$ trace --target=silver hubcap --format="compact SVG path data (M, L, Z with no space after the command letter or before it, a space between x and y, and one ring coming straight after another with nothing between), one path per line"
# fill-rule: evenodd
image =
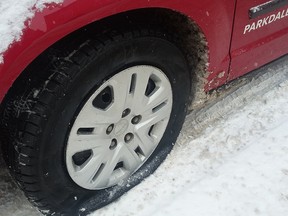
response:
M95 190L102 189L121 183L137 170L149 157L155 149L160 141L165 131L170 117L172 106L172 91L170 83L165 74L157 68L150 66L143 65L132 67L122 71L111 78L100 86L89 99L85 104L76 119L69 135L66 151L66 164L69 174L73 181L83 188Z

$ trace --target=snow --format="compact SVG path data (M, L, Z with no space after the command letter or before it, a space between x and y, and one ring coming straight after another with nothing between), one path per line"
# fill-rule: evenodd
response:
M185 123L174 149L160 168L152 175L117 201L91 214L101 216L145 216L149 215L158 216L192 215L203 216L236 216L240 215L283 216L288 214L288 73L288 58L283 58L277 65L266 67L253 77L247 80L243 85L224 96L197 112L194 112L187 116ZM37 10L43 10L46 3L61 3L63 0L0 0L0 64L4 62L3 54L14 41L20 41L25 21L31 19ZM28 203L23 194L11 180L2 160L0 158L0 216L9 215L19 216L24 215L34 216L40 214Z
M64 0L23 0L19 1L11 0L1 0L0 3L0 36L1 40L0 47L0 64L4 63L4 59L3 54L9 47L14 41L19 41L21 38L22 32L25 27L25 21L32 18L36 11L44 9L46 4L51 3L60 3Z
M241 86L199 112L193 113L187 116L183 129L175 147L164 163L155 173L122 197L117 201L91 214L91 216L145 216L149 215L158 216L173 216L177 215L186 216L196 215L207 216L234 216L245 215L254 216L258 215L265 216L283 216L288 214L288 122L288 57L278 61L277 65L265 68L249 79ZM22 194L10 180L7 172L0 163L0 215L5 212L5 215L38 215L37 211L30 206Z
M268 93L253 95L253 100L246 101L247 105L239 104L229 113L218 120L208 124L202 133L197 135L193 134L193 129L191 116L187 117L183 132L179 138L178 143L168 158L156 173L124 196L118 201L92 214L104 216L112 215L117 216L131 215L144 216L150 215L157 216L193 215L210 216L236 216L240 215L283 216L288 214L288 99L287 95L288 87L288 71L287 62L283 64L286 71L270 71L268 81L274 83L277 79L273 79L273 73L277 72L279 76L285 75L286 79L280 79L278 84L270 86ZM262 87L262 83L251 88L250 83L241 88L250 93ZM231 100L235 95L231 94L220 102L223 107L232 104ZM245 93L236 99L250 95ZM213 106L209 110L213 112L217 111ZM258 83L254 79L253 84Z

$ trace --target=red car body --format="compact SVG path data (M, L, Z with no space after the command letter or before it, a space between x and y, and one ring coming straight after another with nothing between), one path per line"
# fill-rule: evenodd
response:
M85 215L112 202L153 173L170 152L179 134L188 109L201 108L209 97L210 91L230 81L262 66L286 54L288 50L288 0L200 0L63 0L61 4L47 4L43 10L36 10L34 17L26 21L21 38L9 46L8 50L0 54L0 141L3 148L3 155L12 174L27 197L44 215Z
M23 70L42 52L60 39L72 32L88 24L119 13L137 9L154 8L163 8L175 11L186 16L198 25L204 35L208 43L209 65L207 69L208 74L205 91L208 91L263 65L287 53L288 49L288 4L286 0L275 1L259 0L242 1L232 0L222 0L218 1L208 0L183 0L179 1L171 0L139 0L135 1L127 0L64 0L62 4L50 4L42 11L37 12L32 20L26 22L27 27L24 31L20 41L14 42L4 54L4 63L0 64L0 102L4 98L6 93Z

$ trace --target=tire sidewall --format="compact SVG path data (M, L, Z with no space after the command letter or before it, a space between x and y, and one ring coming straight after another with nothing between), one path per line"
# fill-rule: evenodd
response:
M41 178L41 185L44 191L59 208L66 209L70 209L70 213L78 211L80 207L79 204L88 211L99 208L109 203L134 186L154 171L166 157L175 142L185 117L190 88L190 81L187 64L181 52L171 43L164 39L153 37L143 37L112 42L101 49L95 51L95 55L91 57L86 65L69 69L78 71L68 79L70 79L62 95L55 102L40 138L38 173ZM66 167L65 150L70 130L81 108L98 87L109 78L125 69L137 65L148 65L156 67L163 71L169 79L172 88L173 100L173 105L170 119L162 139L153 153L141 168L131 176L125 185L119 185L106 189L93 191L81 188L70 178ZM113 196L110 195L113 190Z

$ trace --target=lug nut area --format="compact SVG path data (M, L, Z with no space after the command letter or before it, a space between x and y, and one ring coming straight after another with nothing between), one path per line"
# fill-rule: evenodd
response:
M112 139L109 148L111 150L115 149L117 147L118 143L117 139L123 139L123 134L127 134L124 137L124 142L127 143L131 142L134 138L134 134L132 133L127 133L128 128L129 128L129 120L127 119L123 119L118 122L119 123L111 124L109 125L106 130L106 134L109 135L114 129L114 133L113 133L116 137ZM138 116L134 116L130 121L133 125L136 125L137 124L141 121L142 117L141 115L136 115ZM124 118L128 116L131 112L132 111L128 108L126 108L122 113L122 118Z
M117 146L117 140L116 139L112 139L111 143L109 147L110 150L114 150Z
M134 136L132 133L127 133L124 138L124 140L127 144L128 143L132 140L133 140Z
M112 132L114 128L114 124L111 124L111 126L110 124L106 130L106 134L108 135Z
M125 109L122 113L122 118L123 118L129 115L131 111L128 107L127 109Z
M131 123L135 125L136 124L137 124L141 121L142 117L141 115L136 115L138 116L133 117L131 121Z

